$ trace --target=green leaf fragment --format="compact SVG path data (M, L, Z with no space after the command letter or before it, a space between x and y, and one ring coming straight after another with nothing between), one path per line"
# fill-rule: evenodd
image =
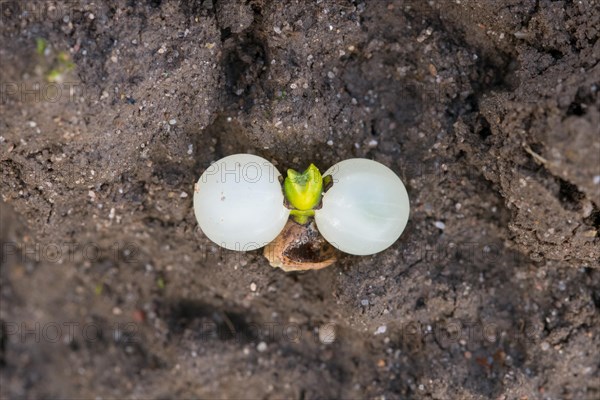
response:
M100 295L101 295L103 291L104 285L103 283L99 283L95 286L94 291L95 295L99 296Z
M51 69L53 70L49 71L46 77L49 83L50 82L59 82L61 81L62 73L57 69Z
M67 71L72 70L75 66L68 52L64 51L62 51L58 54L57 58L59 62L60 65L64 67Z
M36 38L36 53L40 55L44 55L45 51L47 47L47 42L45 39L41 38Z
M164 290L166 286L164 279L161 277L159 277L156 282L159 289Z

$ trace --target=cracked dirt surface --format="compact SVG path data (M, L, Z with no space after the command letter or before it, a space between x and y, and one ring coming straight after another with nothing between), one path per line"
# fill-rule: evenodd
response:
M2 259L0 266L0 392L2 398L468 398L591 399L599 396L600 220L600 8L597 1L336 1L286 2L217 0L79 1L1 2L0 41L0 146ZM194 183L211 161L236 152L252 152L273 161L281 171L314 163L322 170L345 158L366 157L386 164L404 179L411 201L411 218L404 234L392 248L371 257L342 256L335 266L320 271L288 274L270 267L260 251L238 254L217 249L196 227L191 200ZM44 79L63 50L75 65L56 86ZM36 54L37 37L47 41L45 54Z

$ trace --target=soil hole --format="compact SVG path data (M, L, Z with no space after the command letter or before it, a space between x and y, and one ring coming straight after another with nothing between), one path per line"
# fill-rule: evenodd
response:
M565 180L558 178L559 184L559 200L565 209L568 209L573 211L581 209L581 200L586 197L582 192L578 190L577 186Z
M198 337L198 339L211 339L215 338L222 341L231 340L233 339L244 342L248 342L255 341L259 335L259 324L251 322L248 318L248 313L241 310L226 309L212 304L199 301L183 299L183 300L174 301L163 307L158 308L163 310L161 313L167 322L170 329L173 333L182 334L184 330L188 329L194 332Z

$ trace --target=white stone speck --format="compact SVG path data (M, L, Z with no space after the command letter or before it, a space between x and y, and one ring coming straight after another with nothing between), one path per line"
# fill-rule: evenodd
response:
M377 335L385 333L387 330L387 326L385 325L383 325L378 327L374 334Z
M329 324L324 324L319 327L318 329L318 333L319 341L324 344L329 344L333 343L336 339L336 333L335 324L331 323L327 323Z
M329 140L325 143L329 146L331 146L335 143L331 140Z
M445 228L445 223L441 221L435 221L434 223L435 227L441 230L444 230Z
M260 342L257 346L257 350L260 352L264 352L266 351L268 346L267 345L265 342Z
M543 351L547 351L550 347L549 343L547 342L542 342L541 344L541 348Z
M253 293L254 292L257 290L257 286L256 283L252 282L250 285L250 289Z

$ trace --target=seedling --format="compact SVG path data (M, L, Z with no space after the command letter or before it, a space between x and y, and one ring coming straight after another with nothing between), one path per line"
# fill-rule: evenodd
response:
M227 249L242 251L253 250L267 245L265 255L273 265L287 270L318 269L332 264L336 258L334 248L353 255L369 255L385 250L397 240L407 224L410 206L407 192L400 178L391 170L382 164L368 159L349 159L336 164L326 171L324 178L313 163L302 174L290 168L284 181L274 164L256 155L238 154L220 159L204 172L195 187L194 200L194 211L200 227L209 239Z
M63 81L68 73L74 69L75 65L68 52L64 51L59 52L48 60L45 59L45 56L52 54L51 47L46 39L37 37L36 40L36 53L38 54L40 61L40 67L46 70L45 77L48 82L55 83L59 83Z

